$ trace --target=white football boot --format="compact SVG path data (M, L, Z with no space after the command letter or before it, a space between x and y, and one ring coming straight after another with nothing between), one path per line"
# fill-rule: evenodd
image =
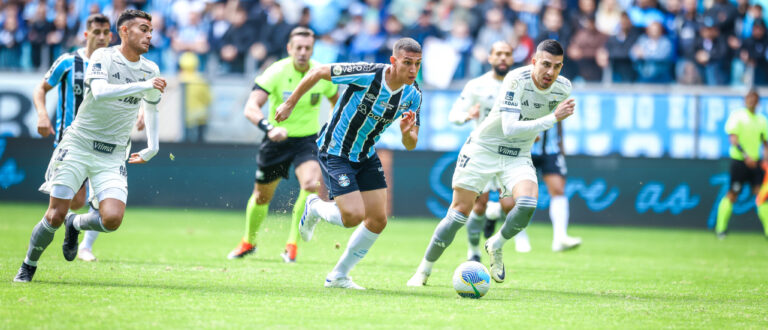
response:
M351 278L347 277L338 277L340 278L332 279L326 278L324 285L327 288L342 288L346 289L365 290L365 288L354 283Z
M319 216L314 212L311 211L311 206L315 201L320 201L319 197L315 194L310 194L307 198L305 204L305 208L300 221L299 227L299 231L301 236L304 241L310 241L313 235L313 232L319 220Z
M417 271L407 282L407 286L410 287L419 287L426 286L427 281L430 275L430 274L422 272L423 271Z
M580 237L574 237L566 236L559 240L553 240L552 245L552 251L559 252L571 250L576 248L581 245L582 241Z

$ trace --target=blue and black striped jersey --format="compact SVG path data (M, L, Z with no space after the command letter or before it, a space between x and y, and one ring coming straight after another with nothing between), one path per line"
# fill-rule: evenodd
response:
M345 158L357 163L375 155L374 145L380 137L383 131L405 112L410 111L415 112L416 125L420 124L419 116L422 96L417 84L405 85L394 91L387 86L385 79L386 70L391 65L364 63L343 63L332 65L331 70L332 82L336 84L347 84L348 87L336 105L330 120L322 129L317 142L319 149L323 152Z
M44 80L50 85L55 87L59 84L58 93L58 99L56 112L55 129L56 135L54 141L54 145L61 141L64 130L73 122L84 96L84 74L88 64L88 60L85 56L85 49L81 48L74 52L61 55L54 63L46 74Z

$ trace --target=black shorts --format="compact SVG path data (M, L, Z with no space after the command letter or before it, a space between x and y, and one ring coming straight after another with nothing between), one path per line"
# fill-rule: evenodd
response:
M749 183L753 188L761 185L763 180L764 172L759 164L754 168L749 168L744 161L734 160L732 159L730 167L730 190L738 195L741 191L745 183Z
M532 161L535 168L541 170L543 175L553 174L557 174L565 177L567 173L567 168L564 156L561 154L548 154L546 155L532 155Z
M329 198L333 199L334 197L343 195L351 192L358 191L362 192L385 188L387 187L381 162L376 153L372 157L360 162L353 162L345 158L340 157L322 152L319 156L319 162L322 170L325 183L329 191Z
M289 170L292 163L296 167L305 162L312 160L317 161L317 154L316 135L302 137L289 137L285 140L280 142L274 142L265 137L260 147L257 157L257 169L255 181L261 184L265 184L270 183L282 177L286 179L289 177Z

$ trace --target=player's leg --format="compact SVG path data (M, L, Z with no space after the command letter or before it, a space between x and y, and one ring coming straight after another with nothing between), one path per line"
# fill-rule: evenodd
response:
M74 211L78 210L84 206L86 201L86 183L83 183L83 184L72 199L70 205L70 210Z
M458 230L466 223L468 215L472 209L479 192L454 186L452 202L445 217L440 221L435 229L422 259L415 273L406 284L409 286L422 286L426 285L427 280L431 273L434 264L439 258L445 250L452 242Z
M527 230L525 229L514 236L514 240L515 248L516 252L522 253L526 253L531 252L532 248L530 244L530 240L527 234ZM500 199L501 208L503 211L503 215L502 219L506 219L507 214L514 208L515 204L514 197L510 196Z
M729 222L732 212L733 204L736 200L737 196L741 193L744 183L749 182L748 169L744 161L732 160L730 166L730 183L729 190L725 196L719 201L715 231L717 237L721 239L725 238Z
M99 232L95 231L86 231L84 234L84 238L78 247L77 258L86 261L95 261L96 258L92 251L92 247L97 237ZM83 184L73 200L73 204L80 198L82 199L82 204L86 203L92 193L89 193L89 182L87 179ZM89 202L89 213L98 212ZM73 206L70 206L72 210L77 209Z
M763 178L765 174L763 167L759 166L752 170L752 177L751 184L753 188L753 192L756 196L759 193L762 187ZM768 239L768 203L764 202L756 206L758 216L763 226L764 230L764 234Z
M269 178L266 177L258 178L254 184L254 189L247 203L246 212L245 233L241 241L236 248L231 251L226 258L233 259L241 258L247 255L255 252L257 235L259 229L268 212L269 204L280 181L279 177L270 176Z
M43 218L33 228L26 256L13 282L30 282L34 276L39 258L47 247L52 241L56 231L65 220L70 204L71 199L75 194L73 190L65 186L56 185L51 188L51 194L49 202L49 206Z
M358 195L364 207L364 220L357 227L350 237L345 250L334 268L326 277L325 287L336 287L341 288L364 289L364 288L354 283L349 276L349 272L363 259L386 226L387 222L387 216L386 212L387 198L386 188L360 192L359 194L347 194L350 195ZM337 203L344 214L349 202L354 198L343 198L347 195L337 197Z
M311 159L307 159L296 166L295 173L300 185L300 191L293 208L292 213L292 220L285 250L281 255L285 262L295 262L297 251L297 242L299 234L298 229L299 223L304 210L307 198L311 194L317 194L320 184L321 176L321 172L319 164L316 160L316 154L310 152ZM314 141L309 141L314 146Z
M489 196L489 192L487 191L477 198L467 221L468 249L468 260L471 260L480 262L480 249L479 245L480 237L486 222L486 207L488 203Z

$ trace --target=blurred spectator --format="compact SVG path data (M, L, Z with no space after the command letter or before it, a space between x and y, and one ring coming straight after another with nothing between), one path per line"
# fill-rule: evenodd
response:
M764 20L763 13L763 7L759 4L755 4L750 6L747 12L742 21L742 25L741 38L745 39L750 37L752 32L752 26L756 20Z
M324 34L326 35L319 36L317 41L315 42L313 54L311 59L321 63L325 64L332 63L338 63L342 53L341 46L330 34Z
M540 31L540 26L545 18L540 21L541 12L544 5L545 0L510 0L510 6L517 14L516 19L521 20L527 24L530 35L539 35L543 32ZM563 7L559 12L561 21L563 20L562 13ZM558 40L562 43L564 39Z
M604 48L597 53L596 60L601 67L605 68L610 66L613 82L632 82L636 81L637 77L631 57L631 50L641 33L633 26L629 17L626 13L622 13L620 23L620 28L618 32L607 40Z
M514 31L512 26L504 20L503 12L499 9L493 8L486 13L485 18L485 22L479 32L472 51L473 61L478 67L470 76L476 76L485 70L488 65L487 62L489 51L494 43L500 41L511 42L514 36Z
M724 85L728 83L730 63L730 49L726 41L726 37L721 34L718 28L711 19L705 17L705 22L701 29L701 33L695 46L695 61L704 68L704 82L708 85Z
M222 39L231 26L231 24L227 18L226 6L224 2L217 2L212 5L209 14L210 20L210 24L207 37L210 49L219 50L224 46ZM217 62L220 61L218 52L213 52L211 55ZM155 16L153 14L153 25Z
M189 51L198 54L199 57L204 57L210 49L207 39L208 34L207 30L208 26L202 24L202 13L195 11L188 11L188 18L184 24L177 25L175 30L170 32L171 38L171 48L178 54Z
M768 85L768 35L766 35L766 25L764 20L760 19L753 22L751 36L744 41L740 53L740 58L753 72L750 78L751 82L755 85L764 86Z
M735 22L738 14L736 6L729 1L731 0L714 0L714 2L710 8L706 10L704 15L714 20L714 25L719 28L720 34L726 37L734 34Z
M348 7L351 0L315 0L311 1L305 1L311 13L311 18L308 26L317 34L325 34L331 32L335 27L337 22L340 20L343 9Z
M577 71L579 76L586 81L594 82L602 80L602 68L597 64L596 57L598 50L603 48L606 42L608 37L597 30L594 16L586 16L580 18L581 22L581 27L572 38L567 49L567 56L576 63L578 67Z
M542 19L542 26L541 31L536 38L534 44L538 45L542 41L548 39L553 39L560 42L564 49L567 49L571 38L571 28L564 26L562 11L555 7L547 7L544 12ZM567 55L564 59L564 64L560 74L565 77L569 78L573 78L577 71L576 67Z
M659 9L658 4L656 0L637 0L636 5L634 5L627 11L633 23L633 25L644 28L648 26L653 22L665 22L665 13Z
M138 9L128 5L127 0L112 0L109 4L104 7L101 12L109 18L110 22L115 22L111 26L112 36L112 40L110 41L110 45L116 45L120 43L120 37L117 31L117 25L116 23L121 13L129 9Z
M245 61L249 48L256 42L258 35L257 27L252 24L248 24L248 15L246 9L242 7L238 7L230 19L231 24L229 28L222 38L221 42L222 46L219 51L220 63L226 67L226 72L231 73L245 73Z
M598 30L604 34L611 36L616 34L620 29L620 23L623 11L616 0L602 0L598 6L596 14L596 25Z
M645 32L636 42L631 51L631 56L635 62L639 76L639 81L649 83L667 83L672 81L671 76L671 72L673 55L673 48L671 42L664 34L662 24L657 21L650 23L647 27Z
M426 5L427 0L392 0L389 4L387 10L390 15L397 17L403 26L411 26L417 23L417 21Z
M388 63L391 55L392 57L394 44L403 37L402 31L403 27L399 20L395 16L391 15L387 17L384 26L385 34L384 38L384 42L381 48L379 49L376 62L381 63Z
M5 11L4 21L0 33L0 67L4 68L17 70L21 68L21 45L25 37L24 30L20 29L18 15L14 8L16 6L8 6Z
M454 73L454 79L460 79L467 78L467 71L472 49L472 42L469 25L465 22L459 20L453 23L453 28L450 35L446 38L446 42L454 49L459 56L460 60Z
M284 18L282 7L280 4L274 3L268 6L266 21L266 25L262 26L258 41L251 47L250 51L251 57L255 59L260 67L263 67L267 64L272 62L277 59L287 56L287 51L285 46L289 39L290 32L295 26L286 22Z
M674 20L674 26L677 36L678 59L676 65L675 71L678 82L689 84L696 81L701 81L700 67L696 62L695 55L701 18L697 10L698 4L697 0L683 0L682 8Z
M150 41L151 46L148 52L143 55L157 64L161 72L174 71L172 67L176 66L169 48L171 43L167 33L164 16L158 12L153 12L151 21L153 29L152 38ZM114 21L112 25L117 25Z
M379 28L378 22L368 21L364 20L365 24L363 30L353 37L349 53L351 61L357 61L374 62L376 53L377 53L379 48L381 48L384 43L384 37Z
M185 130L184 141L202 143L204 139L208 118L208 109L212 100L209 85L198 72L199 60L197 55L191 52L185 52L180 56L179 63L180 70L178 78L182 88L182 107L185 117Z
M42 61L43 47L45 45L47 34L52 28L52 23L48 22L47 15L48 8L44 4L38 5L31 19L27 22L28 30L27 39L31 47L30 52L32 65L33 69L39 69Z
M418 19L416 25L409 30L407 34L411 37L415 39L419 44L423 45L427 37L433 37L440 38L442 37L442 33L432 21L432 10L423 10Z
M528 26L524 22L517 20L514 25L514 35L511 44L514 50L513 51L514 67L528 65L535 50L535 45L533 40L528 33Z
M578 4L577 8L572 9L568 12L568 16L566 21L566 25L571 27L573 32L583 28L582 23L582 19L589 17L594 17L596 14L596 5L595 0L578 0Z
M46 44L49 51L49 58L52 59L58 58L61 53L68 51L68 47L71 46L70 37L71 33L67 27L67 16L65 11L57 13L52 25L51 29L46 36Z

